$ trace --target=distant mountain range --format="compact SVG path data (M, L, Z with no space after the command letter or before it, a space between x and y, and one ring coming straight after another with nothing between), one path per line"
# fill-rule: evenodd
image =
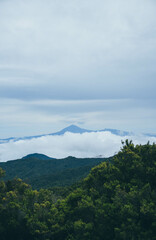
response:
M0 144L9 142L10 141L28 140L36 138L39 138L45 136L63 135L67 132L74 133L79 133L79 134L95 132L106 132L106 131L118 136L130 136L134 135L134 133L126 131L123 131L115 129L106 128L102 130L90 130L78 127L79 126L73 125L71 125L57 132L53 133L39 135L33 136L20 137L20 138L13 137L4 139L0 139ZM145 133L144 136L155 137L156 137L156 134L151 134Z

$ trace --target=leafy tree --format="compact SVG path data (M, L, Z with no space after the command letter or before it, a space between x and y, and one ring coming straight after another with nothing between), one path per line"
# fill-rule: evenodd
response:
M104 240L156 240L156 184L155 180L156 174L156 145L152 144L138 145L134 146L133 142L127 140L117 155L110 161L104 162L93 168L87 177L77 185L70 188L49 190L41 189L40 191L34 190L20 179L14 179L6 182L0 181L0 232L1 240L11 240L9 239L24 240L28 239L33 240ZM0 174L1 176L5 173L1 168ZM58 197L56 193L63 196Z

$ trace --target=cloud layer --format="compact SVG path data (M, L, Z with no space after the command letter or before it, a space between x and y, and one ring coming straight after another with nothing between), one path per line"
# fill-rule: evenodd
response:
M146 137L142 135L128 136L122 137L114 135L109 132L100 132L92 133L74 134L68 132L61 136L46 136L36 139L26 140L22 140L15 142L11 141L8 143L0 144L0 161L3 162L8 160L12 160L20 158L32 153L42 153L54 158L63 158L69 156L73 156L82 158L85 157L96 157L102 155L103 157L107 157L112 156L120 150L121 146L121 140L130 139L136 144L145 144L149 140L151 143L156 142L156 137Z
M0 113L0 137L31 135L54 131L69 124L82 122L83 126L97 129L104 128L115 128L133 131L137 129L141 132L156 132L155 124L156 118L156 97L155 93L156 85L156 13L156 0L133 0L129 1L121 0L65 0L44 0L0 0ZM97 100L106 101L101 105ZM83 100L84 104L79 103Z
M156 48L155 44L156 36L156 31L155 27L156 19L155 13L156 9L156 1L148 0L126 2L123 0L117 2L113 0L105 1L98 0L96 3L92 0L78 1L67 0L66 3L62 0L58 2L54 0L53 1L29 0L26 2L19 0L0 1L0 30L1 34L0 43L0 66L1 70L0 83L0 89L1 96L18 98L22 99L29 98L33 98L78 99L120 97L146 97L156 96L152 86L155 85L155 74Z

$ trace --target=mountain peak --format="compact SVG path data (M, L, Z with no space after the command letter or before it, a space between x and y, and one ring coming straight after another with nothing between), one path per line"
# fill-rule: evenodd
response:
M64 130L68 131L67 130L74 132L72 131L77 131L78 130L79 131L83 129L73 124L63 129Z
M34 160L34 158L42 160L47 160L51 159L51 158L43 154L37 153L31 153L33 154L29 154L22 158L23 159L28 159L33 158Z
M80 133L81 134L87 132L93 132L90 130L84 129L77 126L73 124L65 128L60 131L50 135L62 135L67 132L76 133Z
M79 129L81 128L73 124L71 125L70 125L64 129L69 129L67 128L71 129L76 128L74 129Z

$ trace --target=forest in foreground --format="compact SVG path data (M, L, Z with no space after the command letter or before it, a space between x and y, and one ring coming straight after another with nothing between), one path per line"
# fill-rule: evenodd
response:
M13 239L18 240L111 240L156 240L156 144L135 145L130 141L126 140L121 150L110 161L106 161L92 168L89 174L82 180L76 184L70 187L66 187L59 192L48 189L33 190L31 186L17 178L5 181L1 178L0 185L0 240L7 240ZM3 177L4 171L0 167L0 176Z

